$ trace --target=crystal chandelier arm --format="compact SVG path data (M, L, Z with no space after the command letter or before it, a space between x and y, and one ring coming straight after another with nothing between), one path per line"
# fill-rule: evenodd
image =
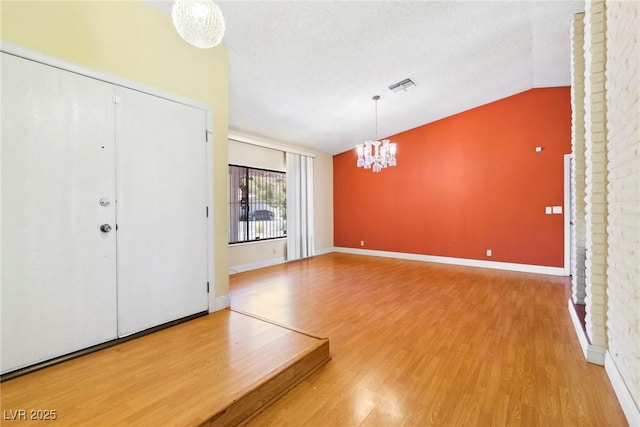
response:
M364 165L364 145L359 143L356 147L357 157L357 167L363 167Z
M376 139L373 141L367 141L363 144L357 144L356 148L357 156L357 167L363 167L367 169L373 168L373 172L379 172L384 168L391 166L396 166L396 160L395 156L397 149L396 143L392 143L387 139L380 141L378 139L378 117L377 102L381 97L377 95L372 98L375 102L374 110L375 112L375 135Z

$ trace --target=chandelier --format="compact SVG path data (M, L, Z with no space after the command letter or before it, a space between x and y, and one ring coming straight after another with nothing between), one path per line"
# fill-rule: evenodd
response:
M391 143L388 139L378 140L378 122L377 103L381 96L377 95L372 98L375 102L375 141L367 141L362 144L357 144L356 151L358 157L357 162L357 167L362 167L366 169L373 169L374 174L382 171L382 169L391 166L396 166L396 154L397 148L396 143Z
M175 28L181 37L190 44L199 48L210 48L219 44L222 40L225 30L225 23L224 18L220 9L212 0L176 0L172 9L172 17Z

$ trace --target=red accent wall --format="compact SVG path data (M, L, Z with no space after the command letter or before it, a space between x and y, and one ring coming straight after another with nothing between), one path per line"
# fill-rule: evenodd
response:
M569 87L530 90L390 137L398 146L397 165L377 173L357 167L355 149L334 156L334 245L340 247L361 248L360 240L366 249L559 267L563 266L564 246L563 215L545 215L545 206L563 206L563 181L564 155L571 153L571 112ZM492 257L486 257L486 249L492 249ZM542 152L535 152L536 145L544 148Z

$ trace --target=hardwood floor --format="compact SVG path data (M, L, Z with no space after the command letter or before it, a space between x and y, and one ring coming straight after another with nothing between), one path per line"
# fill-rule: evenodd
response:
M231 310L224 310L124 343L4 382L0 386L2 415L1 426L36 425L79 426L208 426L236 425L329 359L329 344L327 340L311 337Z
M332 361L307 378L250 422L249 426L512 426L626 426L626 421L603 368L585 362L567 310L571 286L568 278L334 253L231 276L231 306L280 323L328 337L331 341Z

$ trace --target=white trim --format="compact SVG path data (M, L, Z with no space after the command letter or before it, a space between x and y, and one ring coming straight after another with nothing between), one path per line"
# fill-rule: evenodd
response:
M568 301L568 309L577 337L585 358L587 362L599 365L604 366L606 349L602 347L590 344L579 319L572 301L570 297Z
M229 243L228 246L229 248L236 247L254 245L262 243L271 243L275 242L282 241L286 242L286 235L285 237L271 238L265 239L251 240L242 242L234 243Z
M227 294L227 296L224 296L215 298L214 309L212 312L218 311L224 309L228 307L230 307L230 298Z
M240 273L257 269L267 267L284 263L289 262L283 257L279 257L252 263L229 267L229 275ZM314 256L322 255L330 253L335 252L334 247L324 248L325 249L316 250Z
M184 97L136 82L130 81L117 76L46 55L8 42L2 41L0 45L1 52L84 76L110 84L123 87L140 92L204 110L206 115L205 132L212 137L206 145L206 157L212 161L206 161L207 191L207 204L209 208L209 220L207 225L208 249L208 271L207 278L209 285L208 307L210 312L215 310L215 287L214 283L215 271L214 256L213 179L213 108L207 104Z
M604 365L605 369L618 400L626 417L627 421L631 427L640 427L640 409L634 401L632 396L627 387L622 376L617 368L616 364L608 350L605 355Z
M573 303L570 298L568 301L568 309L579 343L581 348L586 359L587 349L589 343L585 333L583 329L582 330L582 325L579 319Z
M206 158L209 159L206 163L207 183L207 196L208 216L207 223L208 245L208 277L209 287L208 302L209 312L216 311L215 284L215 250L214 231L215 227L214 216L214 195L213 182L214 178L213 173L214 157L213 116L213 112L209 107L207 110L207 131Z
M94 79L126 88L190 106L207 110L211 113L212 109L209 105L153 87L145 85L141 83L125 79L121 77L73 63L65 60L43 54L5 41L0 41L0 51L29 60L57 68Z
M280 264L288 262L284 257L279 257L252 263L235 266L231 266L229 269L229 275L231 275L244 272L262 268ZM324 248L325 249L315 250L314 256L322 255L330 253L335 252L334 247Z
M230 129L228 136L229 139L236 141L285 152L297 154L315 158L316 154L310 151L306 151L305 149L288 145L284 143L256 136L242 134L236 131Z
M335 252L335 248L333 247L329 247L327 248L317 249L316 247L314 256L322 255L330 253Z
M586 361L590 363L602 366L604 365L606 350L605 348L591 344L588 344L587 351L585 357Z
M564 230L564 276L571 276L571 224L570 226L571 218L571 161L574 155L570 154L566 154L564 157Z
M371 256L376 256L429 262L495 269L514 271L563 276L565 270L561 267L553 267L536 265L509 263L460 258L436 256L419 254L373 250L339 247L334 247L335 252L347 253Z
M274 258L260 261L254 263L250 263L236 266L231 266L229 269L229 273L230 275L257 269L284 263L287 260L283 257Z

